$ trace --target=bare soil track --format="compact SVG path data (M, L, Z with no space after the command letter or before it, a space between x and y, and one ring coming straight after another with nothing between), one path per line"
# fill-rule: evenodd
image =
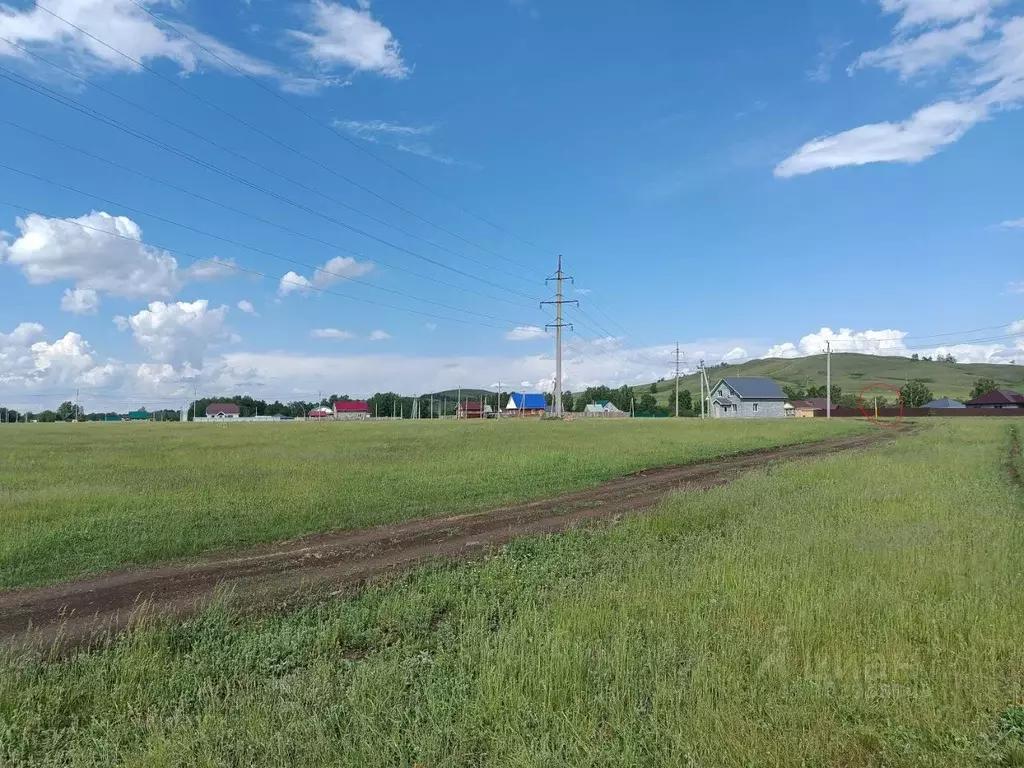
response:
M672 491L704 490L732 482L738 475L780 461L818 457L893 440L893 432L881 430L875 433L737 454L697 464L654 469L609 481L587 490L470 515L424 519L369 529L320 534L231 554L221 553L187 563L107 574L51 587L0 592L0 642L58 643L73 647L89 643L89 639L126 628L142 616L183 617L194 613L226 586L230 601L249 609L268 610L286 606L302 595L353 588L374 577L407 568L438 557L472 557L520 536L558 532L582 522L610 519L651 507Z

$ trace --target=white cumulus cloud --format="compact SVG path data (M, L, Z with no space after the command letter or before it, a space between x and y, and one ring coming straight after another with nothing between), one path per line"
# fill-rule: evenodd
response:
M98 362L90 344L79 334L70 330L63 336L52 341L46 340L44 327L37 323L26 322L19 324L11 333L0 333L0 392L8 400L39 389L70 388L81 386L105 386L111 384L120 374L121 366L111 361Z
M310 28L306 30L292 31L291 35L305 45L308 55L323 66L332 67L340 66L357 71L371 72L395 79L405 78L410 72L402 57L400 44L389 29L373 17L367 0L360 0L358 8L325 0L314 0L311 4Z
M368 337L370 341L382 341L389 340L393 337L386 332L382 330L372 330Z
M511 341L528 341L542 338L546 335L544 329L538 326L519 326L505 333L505 339Z
M125 330L130 329L137 344L149 353L154 362L169 364L177 369L187 365L197 369L201 368L207 351L211 345L231 341L234 337L226 323L227 307L210 308L208 299L191 302L151 302L147 308L132 316L115 318L116 325Z
M95 314L100 304L100 300L96 291L91 289L81 288L73 289L65 289L61 303L61 309L76 314Z
M58 281L74 282L77 288L106 293L127 298L170 298L181 288L184 278L174 257L164 251L144 245L141 228L129 218L98 211L73 219L48 218L34 214L16 220L20 235L7 245L5 263L20 269L31 284L43 284Z
M287 272L280 280L278 292L283 296L293 293L305 294L317 289L323 289L339 281L355 279L368 274L374 270L374 264L368 261L360 262L351 257L335 257L314 271L312 279L306 277L293 271Z
M241 311L252 316L258 317L259 314L251 301L243 299L238 302L236 306Z
M743 361L749 358L749 356L746 350L740 347L735 347L721 357L721 361L731 363Z

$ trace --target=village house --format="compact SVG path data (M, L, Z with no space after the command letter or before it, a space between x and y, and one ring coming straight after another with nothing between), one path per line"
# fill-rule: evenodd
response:
M712 389L711 400L712 408L711 415L715 418L739 418L746 419L769 418L784 418L786 414L786 395L774 380L767 378L730 378L721 380Z
M983 409L995 409L999 410L1018 409L1024 408L1024 395L1011 390L996 390L982 395L965 403L966 408Z
M588 417L620 417L628 415L609 401L605 400L587 404L584 408L583 414Z
M790 403L792 410L792 415L797 418L810 418L816 415L815 411L820 411L824 415L828 407L828 403L827 398L823 397L817 398L809 398L802 400L795 400ZM838 407L834 402L831 407L833 414Z
M333 413L335 418L341 420L351 420L368 419L371 415L368 401L337 401L333 403Z
M460 419L473 419L490 418L493 413L493 408L479 400L474 400L468 399L458 403L457 416Z
M207 418L226 419L233 419L240 418L240 409L238 405L230 403L211 403L205 410L205 415Z
M516 393L514 392L510 394L505 410L512 416L541 416L545 414L547 409L547 402L545 396L539 393L528 394Z

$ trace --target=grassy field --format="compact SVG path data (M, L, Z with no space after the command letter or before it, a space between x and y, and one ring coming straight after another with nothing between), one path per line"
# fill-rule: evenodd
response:
M415 422L372 424L63 424L2 427L0 443L0 588L47 583L86 574L170 560L226 547L236 547L330 529L358 528L418 517L469 511L526 499L541 498L653 466L680 464L737 451L811 440L868 429L863 423L810 421L730 423L687 420L592 422Z
M956 766L1024 764L1024 505L1006 473L1010 428L1001 420L939 423L922 434L862 453L784 466L744 477L728 488L670 499L657 514L605 529L516 542L482 564L421 570L352 598L305 608L289 616L242 620L216 610L176 627L145 630L108 648L61 663L20 656L0 662L0 764L138 765L553 766Z
M914 361L907 358L843 353L832 355L832 381L846 393L857 394L868 384L879 382L901 387L908 380L918 379L925 382L936 397L948 397L965 400L978 378L993 378L1000 387L1017 390L1024 388L1024 366L991 364L954 364ZM707 372L713 386L720 377L771 377L781 385L805 387L809 384L824 385L826 380L826 361L823 355L791 359L762 359ZM673 380L658 383L658 400L663 403L668 403L675 384ZM698 376L681 377L680 387L698 396L700 389ZM648 392L648 384L637 388L638 393Z

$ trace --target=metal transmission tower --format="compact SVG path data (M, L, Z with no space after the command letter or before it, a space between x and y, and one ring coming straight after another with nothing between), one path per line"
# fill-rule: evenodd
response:
M574 300L563 300L563 284L565 279L574 284L573 278L565 275L562 269L562 255L558 256L558 267L554 276L547 279L545 283L556 282L556 300L541 302L541 306L552 305L556 306L556 323L546 325L546 328L554 328L556 332L556 366L555 383L553 396L554 404L554 416L559 417L563 416L562 401L562 331L566 326L572 331L572 325L563 322L563 304L574 304L578 306L579 302Z

